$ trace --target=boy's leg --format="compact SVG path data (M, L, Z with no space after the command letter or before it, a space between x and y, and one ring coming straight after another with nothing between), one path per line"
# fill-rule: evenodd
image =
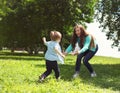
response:
M48 60L46 60L46 70L40 77L40 79L45 79L52 71L52 63Z
M54 69L56 79L58 79L60 75L60 71L57 61L56 61L54 62L53 63L53 71Z

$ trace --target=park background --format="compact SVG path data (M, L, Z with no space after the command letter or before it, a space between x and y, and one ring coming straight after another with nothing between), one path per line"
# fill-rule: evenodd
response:
M105 0L93 0L89 1L89 0L84 1L82 0L67 0L69 1L63 0L51 0L47 1L43 0L21 0L19 1L15 0L11 1L5 0L1 0L0 3L0 49L10 49L12 53L16 50L24 50L28 52L30 54L38 54L39 51L43 51L47 50L43 47L42 37L45 36L48 40L50 40L49 34L51 30L57 30L61 32L63 36L61 45L63 50L65 50L69 44L73 30L73 27L77 24L81 24L85 26L92 34L94 34L98 41L100 48L99 52L98 53L99 55L103 54L104 55L109 54L113 54L114 56L118 55L116 53L109 50L111 45L113 47L116 52L116 48L117 46L119 52L120 48L120 45L119 47L120 41L120 27L119 29L120 21L120 13L119 0L114 1L114 0L109 1L109 0L103 1ZM112 41L106 41L106 37L107 39ZM106 49L102 46L106 46ZM99 25L100 28L98 28L98 23ZM102 35L103 33L104 31L104 35Z
M120 48L120 15L120 0L0 0L0 93L120 93L120 52L119 54ZM61 73L60 72L61 78L58 82L56 80L53 73L48 77L47 77L43 83L37 83L39 75L45 71L45 65L44 54L40 51L45 52L46 48L43 44L42 40L41 40L43 36L47 36L47 40L50 40L49 33L52 30L56 30L60 31L63 35L62 44L62 48L65 49L69 44L71 36L73 31L73 26L76 24L81 24L85 26L87 31L93 34L97 39L99 46L99 50L96 55L90 61L97 74L97 77L93 78L90 77L89 73L83 64L81 65L81 69L79 77L75 79L72 78L74 71L76 56L72 56L70 55L66 56L64 65L59 64Z
M107 40L107 36L106 38L105 32L101 32L101 28L99 28L100 24L98 22L97 23L95 19L94 22L86 25L88 26L87 31L94 35L98 43L99 47L99 49L96 55L100 56L104 56L111 57L120 58L120 52L119 52L117 47L113 47L113 49L111 45L112 45L112 41L111 40Z

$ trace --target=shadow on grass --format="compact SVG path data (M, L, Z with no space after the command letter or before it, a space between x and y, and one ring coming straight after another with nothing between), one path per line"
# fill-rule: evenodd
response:
M103 89L106 88L106 89L110 88L115 91L119 91L120 89L120 70L119 72L120 68L120 64L103 64L105 65L99 64L92 64L92 65L95 70L97 74L97 77L92 78L89 73L85 66L82 63L81 68L80 74L79 78L81 79L80 82L81 83L85 83L89 85L92 85L103 88ZM62 79L66 81L70 81L70 83L73 79L72 78L72 74L73 76L75 66L73 65L66 64L64 65L59 65L60 69L61 80ZM43 67L43 65L36 65L36 67Z
M34 55L30 55L26 53L14 53L4 52L0 52L0 59L8 60L12 60L10 59L15 60L43 60L44 59L44 55L42 54Z
M80 75L80 77L82 80L81 82L94 85L94 86L98 86L104 88L112 88L114 90L118 90L119 92L120 88L120 70L119 72L120 68L120 64L110 64L112 65L108 64L103 65L101 64L94 64L92 65L95 70L97 74L97 77L92 78L89 73L85 66L82 64ZM71 79L74 72L74 66L70 65L62 65L61 68L61 75L62 75L64 80L73 80Z
M93 67L97 74L97 77L93 78L91 78L89 73L85 66L82 63L81 68L80 75L79 79L80 77L80 83L84 83L90 85L92 85L103 88L107 88L111 89L115 91L119 91L120 89L120 64L92 64ZM4 59L7 60L11 59L16 60L44 60L44 56L43 54L35 55L29 55L25 53L15 53L13 54L9 53L0 53L0 59ZM60 74L63 80L71 82L73 80L72 77L72 76L74 72L75 65L73 64L76 64L71 62L74 61L73 58L68 58L66 62L67 62L67 64L61 65L59 65L60 69ZM35 64L35 67L45 67L45 65L41 64ZM43 73L42 71L41 73Z

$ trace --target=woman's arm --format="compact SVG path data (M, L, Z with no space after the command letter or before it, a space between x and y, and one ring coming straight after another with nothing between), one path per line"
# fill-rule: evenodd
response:
M78 54L81 53L82 53L89 49L90 44L91 40L91 36L89 34L85 39L84 45L82 49L79 51L78 50Z
M91 40L91 36L90 35L86 37L85 40L83 48L81 50L73 52L72 55L77 55L81 53L83 53L87 50L89 49L90 44Z
M73 48L71 44L70 44L65 51L65 55L66 54L71 52Z

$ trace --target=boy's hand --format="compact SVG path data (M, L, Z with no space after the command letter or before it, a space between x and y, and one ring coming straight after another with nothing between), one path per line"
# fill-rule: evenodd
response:
M62 57L65 58L65 55L63 53Z
M44 37L41 39L44 41L46 41L46 38Z
M45 45L46 41L46 38L44 36L42 39Z

